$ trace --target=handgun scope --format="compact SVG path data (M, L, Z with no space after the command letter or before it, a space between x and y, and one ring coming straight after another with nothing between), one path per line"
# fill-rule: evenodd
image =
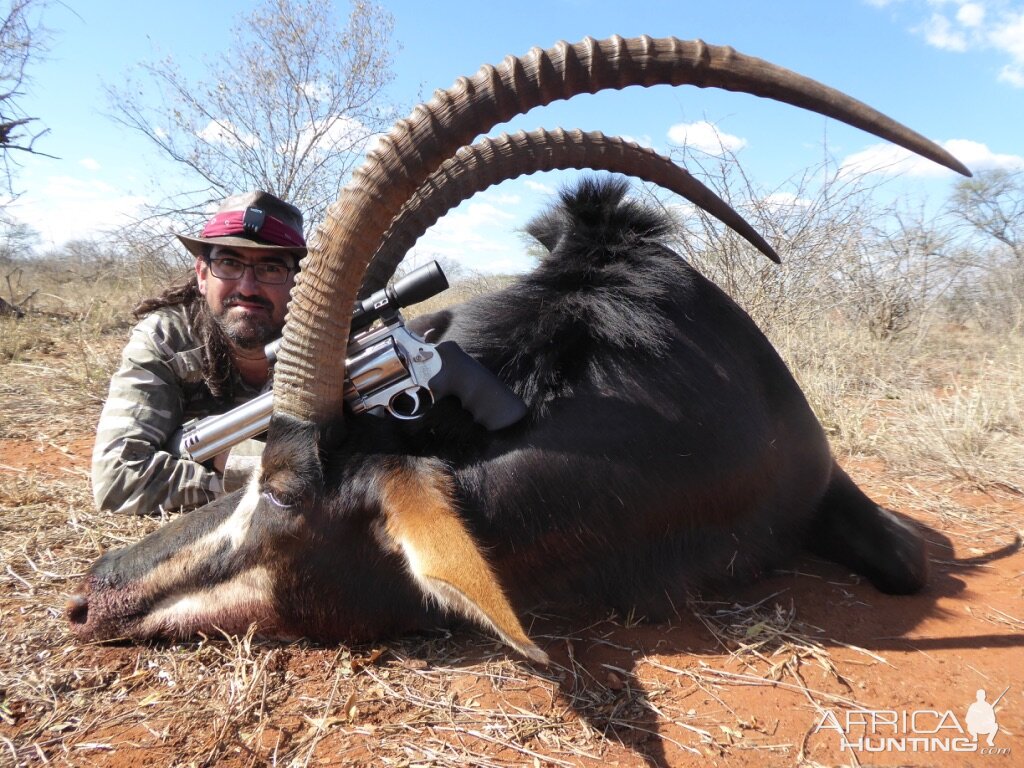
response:
M448 288L449 284L445 275L437 261L432 261L403 277L393 284L374 293L367 298L357 302L353 312L350 332L356 332L368 326L376 320L393 313L404 307L421 302ZM264 347L266 356L270 363L274 363L282 340L279 338Z
M362 301L357 302L352 316L351 331L357 331L369 325L375 320L394 312L406 306L422 302L448 288L449 284L438 262L434 261L413 271L396 282L392 286L383 288Z

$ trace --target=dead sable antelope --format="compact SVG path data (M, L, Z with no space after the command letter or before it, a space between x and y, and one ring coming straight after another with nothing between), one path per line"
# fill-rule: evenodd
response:
M505 289L416 322L430 340L453 339L524 398L529 413L516 425L491 433L476 425L451 397L441 401L418 423L366 416L344 418L343 377L336 367L349 334L349 312L359 292L387 280L408 244L450 205L499 179L560 166L608 168L655 179L699 201L773 255L739 217L684 173L643 150L592 134L558 132L520 135L457 151L494 125L539 105L600 89L664 83L719 87L783 101L860 127L969 176L960 162L921 136L848 96L770 63L696 41L614 38L535 50L459 81L399 123L355 175L321 228L294 292L274 384L274 414L261 467L246 489L176 519L131 547L105 554L92 568L67 607L71 625L82 639L176 637L214 631L243 632L255 621L262 635L355 641L438 624L446 611L476 620L532 660L547 659L522 629L519 614L533 606L586 602L629 608L656 620L692 588L756 577L805 548L864 575L885 593L914 593L927 581L925 547L917 532L865 496L834 461L818 420L774 349L739 306L659 242L669 226L664 218L627 199L622 181L585 182L529 228L547 251L536 270Z

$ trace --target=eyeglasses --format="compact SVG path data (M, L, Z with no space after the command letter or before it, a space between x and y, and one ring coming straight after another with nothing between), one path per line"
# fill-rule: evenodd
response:
M282 262L274 261L259 262L254 264L249 264L238 259L227 257L221 258L207 258L206 261L213 275L223 280L237 280L243 277L246 269L252 269L255 281L266 284L284 284L294 269Z

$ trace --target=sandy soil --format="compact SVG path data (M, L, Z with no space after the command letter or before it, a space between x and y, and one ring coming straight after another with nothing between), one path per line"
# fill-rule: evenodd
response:
M29 547L36 570L15 559L8 563L0 603L5 669L0 726L0 765L40 763L117 766L310 764L315 765L885 765L1006 767L1024 765L1024 557L1017 534L1024 526L1024 500L1012 488L982 492L925 480L893 480L879 462L846 460L846 468L878 502L906 512L928 532L934 569L927 591L909 599L883 596L836 566L805 557L789 570L730 595L681 607L672 624L636 624L623 617L535 618L530 631L556 662L550 669L533 668L468 627L410 638L387 638L373 647L341 648L221 640L171 646L82 646L75 643L59 615L73 573L55 574L38 563L43 556ZM86 500L90 435L66 434L54 439L0 441L0 468L31 487L76 489L68 514ZM990 702L1000 695L993 752L970 738L966 713L980 688ZM14 522L19 510L5 506L0 536L27 535ZM842 749L840 733L864 749ZM73 524L67 537L82 534Z

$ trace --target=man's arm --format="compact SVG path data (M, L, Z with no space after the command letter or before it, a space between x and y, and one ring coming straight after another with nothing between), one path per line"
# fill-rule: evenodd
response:
M152 315L134 328L122 356L121 366L112 378L108 396L100 417L93 456L92 475L94 498L99 509L138 514L200 506L224 492L223 479L215 472L193 461L180 458L169 451L168 438L180 427L183 420L183 394L178 372L174 371L174 352L159 332L156 317Z

